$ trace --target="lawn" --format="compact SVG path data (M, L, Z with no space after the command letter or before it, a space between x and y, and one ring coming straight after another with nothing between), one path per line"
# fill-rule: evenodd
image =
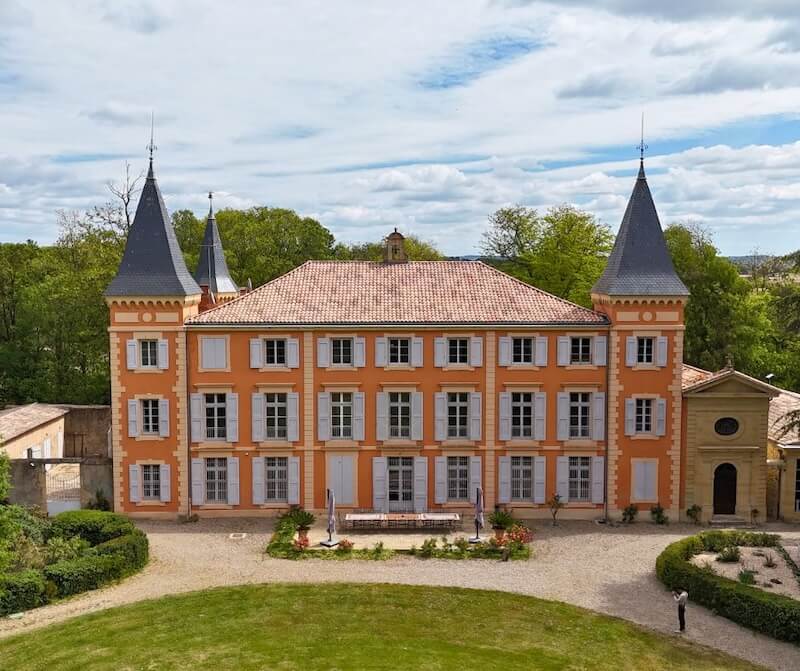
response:
M745 662L565 604L498 592L414 586L330 584L322 585L261 585L219 589L163 598L88 615L36 631L0 641L0 667L5 671L39 670L190 670L401 669L430 670L509 669L623 671L691 670L696 671L757 669Z

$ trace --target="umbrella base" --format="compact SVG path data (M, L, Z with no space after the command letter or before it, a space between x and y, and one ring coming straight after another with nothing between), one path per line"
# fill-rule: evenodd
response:
M469 543L474 544L483 542L483 539L477 536L473 537L470 537L468 540Z
M333 538L329 540L327 539L320 542L320 545L327 547L334 547L338 545L339 544L339 540L335 538Z

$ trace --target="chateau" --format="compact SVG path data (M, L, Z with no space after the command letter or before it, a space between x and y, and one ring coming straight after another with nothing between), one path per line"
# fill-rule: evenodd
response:
M592 291L593 309L581 307L529 286L479 261L407 261L401 233L387 236L384 262L310 261L261 287L241 291L229 273L213 210L209 214L196 275L187 269L155 177L152 160L117 276L108 287L115 510L138 516L272 515L292 505L323 510L327 488L333 488L339 508L384 511L470 510L478 485L483 488L487 508L505 504L524 518L550 515L546 502L557 493L565 504L563 518L618 517L630 503L645 511L659 503L672 519L684 518L687 507L699 505L705 522L715 515L737 515L748 520L753 509L766 510L768 408L778 389L730 369L712 373L683 365L684 309L689 293L674 271L642 163L607 267ZM787 457L783 515L791 517L798 459Z

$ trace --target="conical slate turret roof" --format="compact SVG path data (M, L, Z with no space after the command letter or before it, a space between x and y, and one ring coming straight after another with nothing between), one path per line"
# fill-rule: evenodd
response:
M133 223L128 234L124 254L117 274L105 291L105 296L178 296L199 295L201 290L188 270L154 174L151 158L148 174L142 190Z
M195 278L198 284L208 286L210 291L215 294L238 293L238 287L232 278L228 269L220 236L213 210L213 205L210 205L209 213Z
M646 178L642 161L638 176L605 270L592 289L593 294L613 296L686 296L690 293L675 271Z

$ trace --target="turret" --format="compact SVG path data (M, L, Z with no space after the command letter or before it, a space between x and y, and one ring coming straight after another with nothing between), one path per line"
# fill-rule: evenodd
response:
M208 193L210 202L203 243L201 247L198 265L195 275L195 280L202 290L203 294L200 307L201 311L206 308L239 295L239 290L230 273L227 265L218 228L213 209L213 193Z

